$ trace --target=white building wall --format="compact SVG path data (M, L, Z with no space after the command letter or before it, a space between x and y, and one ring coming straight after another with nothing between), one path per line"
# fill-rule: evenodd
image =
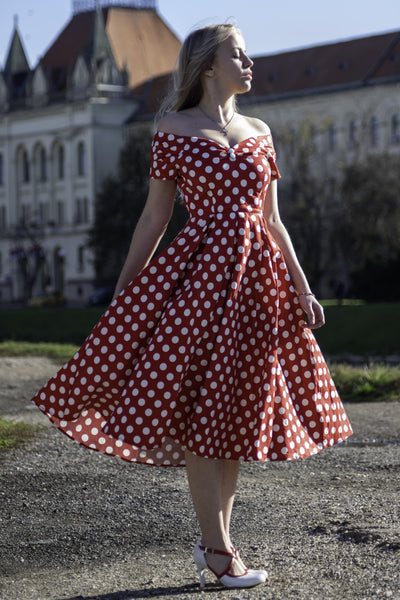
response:
M316 128L316 154L328 161L333 168L335 164L346 162L348 164L362 159L369 153L400 152L400 140L393 144L392 135L392 117L396 115L400 116L400 93L398 83L370 86L328 93L313 94L248 105L243 103L243 113L260 118L268 123L277 142L279 157L279 168L290 177L290 147L279 146L279 140L291 130L300 137L304 132L304 126L311 125ZM378 139L375 145L371 141L369 126L372 116L378 120ZM358 144L352 146L349 139L349 129L351 121L355 121L358 129ZM337 138L336 147L332 149L329 143L329 129L334 124L336 128ZM296 137L293 145L296 149Z
M0 282L0 301L22 300L24 295L23 282L16 250L19 246L29 252L36 241L43 247L46 257L45 276L37 278L34 293L55 290L62 280L64 293L68 300L83 300L93 288L94 274L90 250L86 248L88 231L94 220L96 195L105 176L115 171L120 150L124 142L123 124L135 108L132 101L113 101L104 99L67 103L10 112L0 116L0 151L3 155L4 169L3 185L0 185L0 206L6 206L7 229L0 231L0 253L1 259ZM21 181L21 150L27 151L31 177L28 182ZM57 148L61 145L64 149L64 177L60 180L58 170ZM41 181L40 148L44 148L47 159L47 180ZM78 172L78 147L81 142L84 147L84 166L82 174ZM22 231L18 225L25 214L28 230ZM29 255L28 264L33 267L34 259Z

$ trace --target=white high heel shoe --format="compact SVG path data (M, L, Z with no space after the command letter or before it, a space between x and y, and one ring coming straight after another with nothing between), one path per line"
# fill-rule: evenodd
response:
M266 571L258 571L247 569L240 575L235 575L229 572L238 555L236 550L229 552L218 550L204 546L200 540L196 543L193 557L198 571L200 582L200 588L205 587L205 576L204 574L207 569L213 572L222 585L229 588L243 588L252 587L264 583L267 579L267 575ZM218 573L211 568L207 563L206 558L206 554L214 554L232 557L227 567L222 573Z
M265 578L265 581L269 580L268 579L268 573L267 571L263 569L259 570L253 569L247 569L247 571L251 573L255 573L260 575ZM239 552L235 547L232 547L232 551L236 559L238 560L240 559Z

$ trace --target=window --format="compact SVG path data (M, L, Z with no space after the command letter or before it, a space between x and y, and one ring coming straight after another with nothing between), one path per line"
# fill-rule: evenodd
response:
M357 146L358 142L358 126L356 121L355 120L351 120L349 124L348 137L348 143L350 148L354 148Z
M315 125L311 125L310 134L311 140L311 144L314 149L316 149L318 146L318 130L316 126Z
M77 198L75 202L75 216L74 220L76 224L79 224L83 222L83 218L82 203L81 199Z
M4 183L4 167L3 156L4 155L0 154L0 185L2 186Z
M30 222L31 216L31 209L30 205L22 204L20 208L20 215L22 224L27 224Z
M26 150L24 150L22 156L22 181L27 184L30 180L30 166L29 161L28 154Z
M78 162L77 167L78 167L77 171L79 176L82 176L86 174L86 156L85 147L83 142L78 143L78 154L77 158Z
M57 214L57 218L56 216L57 221L57 225L61 226L63 225L65 220L64 213L64 204L62 201L58 201L56 206Z
M48 223L49 219L49 207L48 203L42 202L39 205L39 217L40 223L41 225L45 225Z
M377 118L375 117L370 118L369 131L370 142L371 146L376 146L378 145L379 137L379 123Z
M6 207L4 206L0 206L0 231L4 231L6 228L7 223L6 222Z
M63 180L65 176L65 163L64 148L63 146L59 146L57 152L57 176L59 180Z
M337 127L335 124L331 124L328 129L328 150L331 152L335 151L337 146Z
M88 223L89 221L89 208L88 199L85 197L83 200L82 213L83 211L83 221L84 223Z
M83 272L85 264L84 263L84 246L79 246L77 250L77 268L78 272Z
M399 145L400 143L400 116L398 115L393 115L391 121L391 144L395 145Z
M88 199L86 198L81 199L77 198L75 204L75 223L80 224L89 222L88 203Z
M39 177L40 181L44 182L47 181L48 177L48 166L46 153L45 148L41 147L39 156L40 162L40 166Z

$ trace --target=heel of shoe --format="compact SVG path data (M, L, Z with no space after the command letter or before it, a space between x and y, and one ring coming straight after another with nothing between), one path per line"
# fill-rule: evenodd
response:
M193 557L197 570L200 582L200 588L204 588L205 584L205 573L207 569L207 564L205 560L204 555L200 548L201 544L200 540L198 540L194 550Z
M205 571L207 570L201 567L203 566L197 565L196 564L199 578L199 585L201 589L205 587Z

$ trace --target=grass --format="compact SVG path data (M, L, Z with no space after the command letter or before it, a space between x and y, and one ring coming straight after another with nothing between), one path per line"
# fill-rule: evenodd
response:
M38 427L21 422L11 421L13 422L8 421L1 417L0 418L0 453L5 450L10 449L11 447L20 445L30 440L35 434L39 428Z
M339 394L344 401L354 402L387 401L400 400L400 366L390 366L379 364L373 364L360 367L351 366L346 364L335 364L330 366L331 373L337 387Z
M48 343L42 342L33 343L35 342L12 341L8 341L0 342L0 357L16 357L20 356L29 357L46 357L54 360L60 363L63 363L70 359L79 347L71 344Z

